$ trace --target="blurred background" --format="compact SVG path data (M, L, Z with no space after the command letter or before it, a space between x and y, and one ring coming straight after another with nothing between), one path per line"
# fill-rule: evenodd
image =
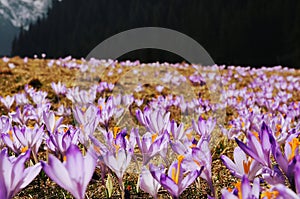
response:
M191 37L204 47L217 64L236 65L246 66L250 65L256 67L282 65L296 68L300 68L300 1L294 0L192 0L185 1L181 0L62 0L0 0L0 56L27 56L32 57L36 54L46 53L48 58L56 58L71 55L76 58L84 57L95 47L104 40L119 32L134 28L150 26L169 28L179 31ZM183 62L183 58L166 51L151 49L135 50L124 55L118 60L140 60L144 62L162 61L173 62Z

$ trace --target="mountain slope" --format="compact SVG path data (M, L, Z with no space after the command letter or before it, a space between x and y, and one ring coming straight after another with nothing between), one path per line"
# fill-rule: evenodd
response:
M45 16L49 8L52 4L52 0L0 0L0 15L11 22L13 26L18 27L22 27L27 30L29 27L30 23L34 23L39 18L41 18Z

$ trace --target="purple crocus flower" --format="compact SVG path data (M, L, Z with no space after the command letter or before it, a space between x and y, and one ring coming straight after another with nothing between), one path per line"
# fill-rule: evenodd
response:
M242 181L237 183L236 186L236 188L232 192L226 189L222 189L221 191L222 195L222 199L239 199L243 198L248 199L259 199L260 193L260 183L259 178L255 178L253 182L253 186L251 187L250 183L247 177L243 175L242 180Z
M124 110L125 109L117 107L114 103L114 99L111 95L105 102L105 99L101 98L99 98L98 103L98 109L99 109L97 113L98 116L101 124L103 124L106 128L106 129L108 128L108 124L111 118L114 117L114 119L119 118L122 114Z
M159 190L161 186L159 182L152 176L150 171L144 166L143 167L140 174L140 185L139 185L142 190L148 193L155 199L157 199L158 190Z
M75 145L71 145L66 152L66 154L63 159L65 160L61 163L56 157L50 154L48 159L48 163L41 161L43 169L48 176L55 182L60 186L71 193L75 198L79 199L83 199L85 196L85 192L89 182L91 179L95 169L96 165L96 161L93 157L89 151L84 158L79 148Z
M43 120L49 133L52 134L54 133L62 122L63 118L62 117L56 118L56 117L53 111L49 111L51 112L43 112Z
M286 178L278 166L279 165L274 165L272 169L267 167L263 167L261 173L262 177L266 183L267 182L269 185L284 184L286 179Z
M11 120L8 116L2 115L0 118L0 132L3 133L7 133L11 127Z
M46 98L48 94L47 92L41 91L38 91L31 93L31 95L30 95L33 101L36 105L43 104L44 102L44 104L48 102L48 98L47 100Z
M246 144L237 139L238 138L235 139L238 145L243 151L254 159L259 162L264 166L271 168L271 164L270 157L271 153L272 145L275 141L274 137L272 136L270 128L263 122L261 129L259 133L253 132L255 133L249 133L247 137L248 139L247 143Z
M234 176L241 179L244 175L247 176L248 179L252 181L259 173L258 172L262 167L262 165L251 157L247 157L243 150L239 147L237 147L234 149L234 153L233 155L234 159L234 163L231 159L224 155L221 156L221 158L226 167L229 169Z
M19 191L27 186L38 175L41 169L41 164L39 163L33 166L26 168L25 169L24 164L30 157L30 150L27 150L25 154L22 154L16 158L12 156L8 157L7 149L5 147L0 153L0 198L4 199L8 199L14 197Z
M70 116L71 114L71 109L70 109L66 107L63 106L65 105L60 105L57 110L56 112L55 110L55 114L59 116Z
M261 198L282 198L295 199L299 199L299 195L298 195L292 190L283 184L278 184L274 186L269 190L267 190L263 192L262 191Z
M15 99L13 95L12 97L8 95L4 98L0 97L0 102L4 105L7 110L10 110L11 107L14 102Z
M24 148L20 142L17 138L15 134L15 131L11 128L10 128L7 133L2 133L1 136L2 140L7 147L11 149L14 153L19 154L22 152L24 152L29 148Z
M62 95L66 94L67 90L65 85L60 82L57 83L53 82L52 81L51 86L52 88L56 94L57 95L62 94Z
M143 135L141 141L138 131L134 131L134 135L136 138L136 142L142 154L143 158L143 165L146 165L153 157L159 153L162 157L165 161L166 160L166 156L168 144L170 139L169 133L166 131L162 134L161 135L155 134L148 132Z
M76 120L79 124L80 125L84 125L92 121L96 120L97 116L97 108L93 105L89 105L87 108L83 107L75 106L75 108L73 110L73 115Z
M276 184L269 190L262 192L261 197L262 198L266 197L270 198L270 197L295 199L298 199L300 196L300 160L299 156L297 156L293 159L294 165L294 167L289 169L293 170L290 172L294 173L293 179L289 179L289 180L291 184L291 188L288 187L283 184L285 183L280 183Z
M123 181L123 176L126 170L129 165L134 154L133 153L134 148L133 147L126 138L122 136L123 137L116 137L115 142L116 143L112 143L115 149L106 151L103 155L103 160L107 167L108 167L116 174L122 194L122 199L124 199L125 195L125 189Z
M111 150L106 151L104 155L103 153L103 160L106 165L115 173L119 180L119 182L122 181L123 176L128 166L131 161L133 154L133 149L134 148L130 147L127 149L118 144L115 144L115 148L113 151Z
M299 153L299 149L300 143L298 139L297 140L297 135L296 135L291 134L286 141L284 148L284 154L282 153L280 145L278 145L275 141L272 147L273 156L280 167L288 179L292 187L294 186L294 169L297 162L300 158Z
M29 103L28 99L27 98L25 93L19 93L15 95L15 100L17 105L24 105Z
M52 132L46 140L47 147L51 150L51 151L61 153L59 154L64 155L67 150L72 144L77 145L78 143L79 130L70 126L65 126L61 125L58 129L58 130L53 133Z
M208 120L204 120L200 115L197 125L196 123L193 119L193 122L192 120L193 128L200 136L201 134L201 139L206 139L210 140L211 134L215 126L216 122L214 119L210 118Z
M168 171L168 174L165 174L163 170L151 164L149 166L150 171L153 177L166 189L167 189L173 198L178 198L185 189L196 180L196 179L201 173L203 168L202 166L200 170L197 170L191 171L187 173L181 165L184 158L184 156L183 155L179 155L177 160L172 163Z
M35 108L31 105L28 104L23 107L23 111L20 107L16 107L16 108L15 112L9 113L9 116L13 119L11 120L22 125L24 125L26 124L28 120L38 120L38 119L37 115L36 117Z
M170 125L170 119L169 121L170 116L170 112L164 114L161 110L152 110L149 108L145 108L143 113L142 111L138 109L136 112L136 116L138 120L141 124L147 128L147 130L153 133L157 133L160 134L169 129Z
M39 127L36 123L35 126L32 128L30 128L26 126L21 127L14 126L14 132L16 136L16 137L22 145L22 149L21 151L23 152L28 149L31 149L34 155L37 155L38 151L39 148L42 142L42 137L44 133L43 130L43 126Z
M181 140L186 137L187 133L188 135L190 134L192 129L184 130L184 124L182 123L179 125L177 125L177 124L173 119L170 123L170 131L173 137L173 139L174 141Z

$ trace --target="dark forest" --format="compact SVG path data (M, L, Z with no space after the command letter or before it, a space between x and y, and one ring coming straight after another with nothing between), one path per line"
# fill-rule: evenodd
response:
M226 1L216 0L212 1L204 0L191 0L187 1L177 0L149 0L145 1L135 0L64 0L61 2L55 1L52 8L48 12L48 16L31 25L29 31L21 30L19 35L13 41L12 55L29 56L46 52L48 57L55 58L71 55L76 58L84 57L99 43L117 33L133 28L151 26L169 28L179 31L193 38L206 49L217 64L252 66L269 66L280 65L300 68L300 1L292 0L234 0ZM138 59L144 62L160 61L177 62L185 61L180 57L165 51L150 49L144 49L131 52L119 58L121 60L129 59L134 60Z

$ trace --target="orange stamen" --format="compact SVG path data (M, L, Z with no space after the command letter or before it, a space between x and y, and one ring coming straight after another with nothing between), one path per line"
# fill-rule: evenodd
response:
M28 150L28 146L23 147L21 148L21 152L24 153Z
M278 198L276 197L280 194L279 193L278 191L264 191L263 193L262 191L261 198L273 199Z
M14 141L13 134L11 130L8 132L8 133L11 140Z
M152 135L152 143L155 141L158 135L158 133L156 133Z
M116 126L112 128L114 129L113 130L114 137L115 139L117 135L120 131L120 128Z
M253 131L252 134L256 137L259 142L260 140L258 132Z
M288 144L290 145L291 149L291 153L288 158L288 161L290 161L294 158L296 150L299 146L300 144L299 140L297 138L293 138Z
M245 174L248 174L250 169L251 164L253 159L250 157L249 156L248 161L243 161L243 166Z

